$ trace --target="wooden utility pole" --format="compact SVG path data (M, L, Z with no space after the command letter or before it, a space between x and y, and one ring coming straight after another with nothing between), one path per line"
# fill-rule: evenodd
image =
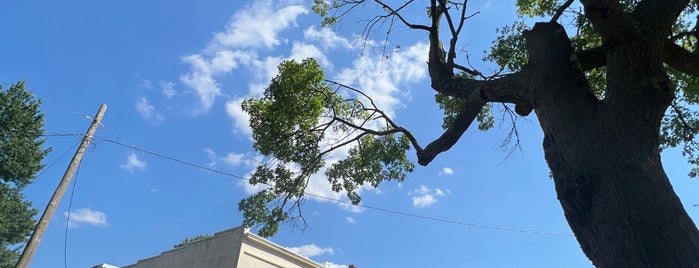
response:
M73 175L73 174L79 165L92 137L98 126L107 108L106 104L102 104L99 109L92 123L88 129L81 143L73 157L63 177L49 202L46 207L30 239L26 245L18 262L15 268L26 268L31 260L57 208L59 203L68 187Z

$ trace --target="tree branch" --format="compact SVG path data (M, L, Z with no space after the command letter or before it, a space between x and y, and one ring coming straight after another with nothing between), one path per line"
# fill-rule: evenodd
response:
M438 154L448 150L456 143L471 124L482 108L485 102L478 100L473 101L469 101L457 115L452 124L440 137L426 146L424 150L418 150L417 155L419 164L425 166L429 164Z
M663 61L674 69L684 73L692 75L699 76L699 55L688 51L682 47L667 39L663 44Z
M550 22L557 22L557 21L563 13L574 1L575 0L567 0L566 2L559 7L554 15L551 19Z
M585 13L590 20L595 29L599 32L605 45L608 47L613 47L626 36L634 32L634 22L630 15L624 11L622 6L615 0L580 0L584 7Z
M670 34L672 25L680 14L690 1L688 0L644 0L637 5L632 14L640 22L647 25L651 25L655 29L660 29L659 33L663 36L666 36Z
M405 7L409 4L415 0L412 0L408 1L395 10L390 6L378 0L374 1L383 7L385 9L391 12L390 13L389 15L393 15L397 17L403 24L412 29L417 29L429 31L430 29L428 26L416 24L409 23L404 17L399 14L399 11Z
M674 69L687 74L692 75L699 76L699 54L693 53L676 44L670 39L666 39L663 44L663 62ZM583 71L588 71L599 67L606 66L606 49L603 47L597 47L591 49L577 52L576 57Z

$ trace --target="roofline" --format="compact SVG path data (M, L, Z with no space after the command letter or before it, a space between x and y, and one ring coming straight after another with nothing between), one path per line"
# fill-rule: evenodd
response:
M256 235L248 231L246 227L244 235L246 239L273 250L276 250L284 253L293 259L302 263L320 268L324 268L325 266L295 252L291 251L288 249Z

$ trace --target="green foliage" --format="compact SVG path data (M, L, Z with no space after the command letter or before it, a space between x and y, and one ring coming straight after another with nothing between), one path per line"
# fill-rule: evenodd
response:
M466 104L466 100L462 98L457 98L438 93L435 96L435 100L439 108L444 112L445 116L443 119L442 128L445 129L449 128L453 123L458 113ZM492 105L488 102L481 110L475 119L479 122L478 129L483 131L491 129L494 125L494 117L492 113Z
M557 8L561 4L560 1L552 0L516 0L515 4L517 8L519 16L525 15L531 17L535 17L552 16L555 12Z
M194 237L190 238L185 237L185 239L180 243L173 245L173 248L178 248L183 247L193 242L205 239L210 238L213 236L209 234L205 234L203 235L198 235Z
M350 149L347 158L334 162L325 172L336 192L345 191L352 202L356 204L360 202L358 188L366 183L376 187L380 182L388 180L404 180L406 172L411 172L414 167L405 155L410 146L409 138L395 135L392 129L373 130L365 124L386 117L376 116L382 112L374 107L365 107L359 99L346 98L330 88L324 81L324 74L314 59L306 59L301 62L287 61L280 64L279 73L271 82L263 97L246 99L242 105L243 110L250 115L250 123L253 133L253 147L271 161L258 166L248 181L253 185L261 185L265 188L240 202L238 206L244 217L243 225L247 227L262 226L258 233L262 236L270 236L277 232L279 223L298 219L301 213L297 210L304 197L306 185L311 176L318 173L325 165L325 157L334 150L346 146L355 146Z
M328 12L331 8L331 4L330 4L325 0L314 0L314 3L312 7L312 11L317 14L323 19L322 26L331 26L335 25L338 21L338 17L334 16L328 14ZM335 8L339 7L340 3L337 1L332 1L332 7Z
M333 191L339 192L343 189L347 191L347 196L353 204L359 204L361 200L358 190L361 186L367 183L374 187L378 187L381 182L388 180L403 181L406 176L406 172L412 172L414 169L414 164L407 159L406 152L410 147L410 142L406 136L402 135L397 138L392 134L381 136L367 135L358 140L358 145L350 149L348 157L332 165L325 173L330 181Z
M32 183L38 171L43 168L41 161L49 151L41 148L45 140L41 138L43 131L43 115L39 110L40 102L33 97L31 93L24 89L24 81L13 85L7 90L0 89L0 147L0 267L12 267L16 262L19 252L15 249L10 249L9 246L25 242L35 224L33 217L38 212L31 207L31 202L25 201L21 191L27 185Z
M497 29L498 37L492 43L491 49L484 58L484 60L492 61L499 65L503 69L511 71L516 71L526 64L528 60L527 57L525 41L521 33L529 27L522 21L518 21L513 24L502 28Z

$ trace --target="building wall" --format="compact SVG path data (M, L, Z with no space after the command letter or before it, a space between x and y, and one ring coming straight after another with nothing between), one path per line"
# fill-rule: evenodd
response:
M166 251L157 256L141 260L135 264L124 266L124 268L218 268L237 267L237 261L244 232L244 228L235 228L217 233L211 238L199 240L188 244L186 246Z
M196 241L188 244L186 246L166 251L157 256L141 260L134 264L125 266L123 268L241 268L321 268L325 266L314 262L307 258L294 253L282 247L248 232L243 227L239 227L216 233L213 237Z
M295 253L291 252L284 248L254 235L255 234L246 233L242 244L238 261L238 267L245 268L282 268L322 268L323 266Z

